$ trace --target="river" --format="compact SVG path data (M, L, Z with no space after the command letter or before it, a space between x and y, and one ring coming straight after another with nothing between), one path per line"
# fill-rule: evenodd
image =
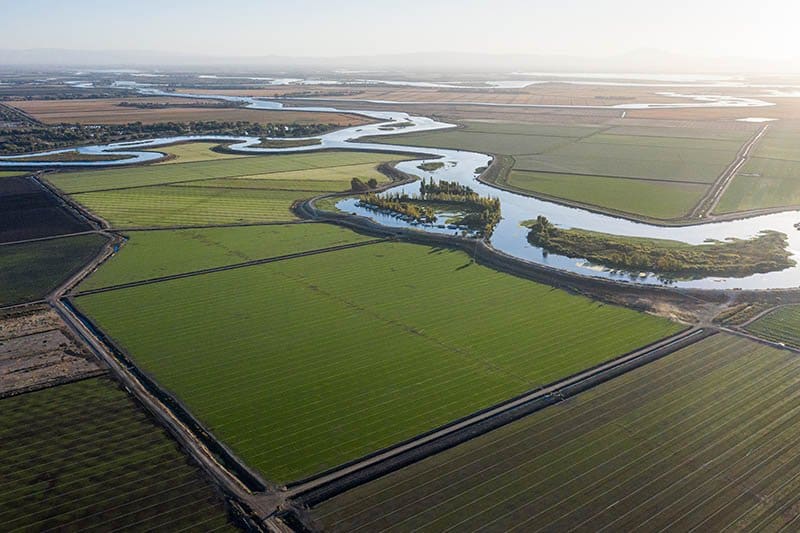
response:
M76 168L98 166L120 166L156 160L162 156L158 151L145 151L178 142L212 140L229 142L231 150L248 154L307 152L322 149L338 149L424 153L446 164L432 173L419 170L420 160L401 162L397 169L418 176L455 181L469 186L482 195L498 197L501 203L502 219L491 238L491 245L501 252L536 263L583 275L641 284L666 284L659 277L647 272L618 272L592 265L586 261L547 253L526 241L527 232L521 222L543 215L560 227L592 230L618 235L678 240L692 244L700 244L708 239L749 238L764 230L773 230L788 234L790 252L798 265L781 271L738 278L714 277L668 283L674 287L710 289L766 289L795 288L800 286L800 232L793 227L800 219L800 211L790 211L729 221L670 227L649 224L575 208L498 189L477 181L476 170L491 163L491 156L473 152L358 142L363 137L446 129L456 126L402 112L323 107L291 107L292 111L355 113L375 119L380 123L342 129L319 136L321 144L288 148L253 148L261 140L256 137L203 136L172 137L76 148L81 154L111 153L134 157L117 161L47 163L48 167ZM688 100L671 104L635 104L639 108L741 107L752 108L771 104L759 100L721 96L717 97L674 94L675 98ZM251 109L282 109L282 104L273 100L257 98L165 92L145 84L133 84L141 93L151 96L174 96L242 102ZM408 227L407 222L361 208L351 198L338 203L339 209L374 219L388 227ZM42 163L14 161L20 158L66 152L71 148L21 156L0 158L0 166L38 168ZM432 225L413 225L416 230L450 234L454 230ZM418 192L418 183L401 186L409 192ZM389 129L393 124L410 126ZM631 108L626 106L607 106L622 109Z

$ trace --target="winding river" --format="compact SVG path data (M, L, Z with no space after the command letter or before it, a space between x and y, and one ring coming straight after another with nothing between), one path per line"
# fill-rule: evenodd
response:
M399 152L413 154L424 153L445 164L433 173L419 170L420 160L401 162L397 169L420 176L455 181L472 187L478 194L499 197L503 216L491 239L492 246L503 253L533 262L582 275L643 284L666 284L654 274L643 272L616 272L586 262L546 252L526 241L527 230L520 223L542 214L560 227L586 229L619 235L679 240L697 245L708 239L751 238L763 230L775 230L788 235L790 252L798 265L782 271L737 278L709 278L669 283L674 287L710 289L766 289L795 288L800 286L800 232L794 226L800 219L800 211L790 211L730 221L698 224L680 227L665 227L597 213L501 190L478 182L476 170L491 163L491 156L473 152L358 142L362 137L437 130L456 126L401 112L322 107L292 107L293 111L354 113L377 119L380 123L343 129L319 136L321 144L287 148L255 148L261 139L254 137L205 136L172 137L76 148L82 154L113 154L132 157L116 161L47 163L47 167L65 167L120 166L157 160L163 155L156 151L144 151L183 141L221 140L231 143L230 149L247 154L303 152L325 149L339 149ZM720 96L715 97L671 94L682 101L674 103L635 104L639 108L730 107L755 108L772 104L757 99ZM139 92L151 96L173 96L241 102L251 109L282 109L282 104L273 100L256 98L167 92L142 84L134 84ZM354 199L344 199L336 205L340 210L371 218L389 227L411 227L408 223L391 216L377 213L359 207ZM0 168L7 166L37 168L43 163L18 160L75 150L63 149L35 154L0 158ZM442 226L417 224L412 226L419 231L454 233L453 229ZM392 189L418 192L418 184L409 184ZM607 108L630 109L625 105ZM408 126L388 129L394 124Z

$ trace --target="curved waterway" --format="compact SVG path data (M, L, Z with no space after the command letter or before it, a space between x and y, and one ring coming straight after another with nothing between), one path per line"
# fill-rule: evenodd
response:
M582 275L640 284L665 284L685 288L720 289L765 289L800 287L800 232L794 226L800 219L800 211L791 211L736 220L679 227L665 227L597 213L501 190L477 181L478 170L491 162L491 156L473 152L359 142L362 137L434 130L456 127L426 117L414 116L404 112L370 111L324 107L291 107L292 111L355 113L375 119L380 123L342 129L319 136L321 144L287 148L255 148L260 141L258 137L194 136L173 137L75 148L82 154L115 154L133 157L116 161L47 163L47 167L68 167L119 166L157 160L163 155L156 151L143 151L178 142L216 140L229 142L231 150L248 154L306 152L322 149L340 149L430 154L430 159L402 162L396 168L409 174L453 181L469 186L482 195L498 197L501 203L502 219L491 238L491 246L503 253L536 263ZM618 272L593 265L584 260L547 253L527 242L527 229L520 224L541 214L560 227L593 230L617 235L677 240L697 245L709 239L750 238L765 230L775 230L789 235L789 251L799 264L786 270L740 278L708 277L703 279L668 283L648 272ZM388 227L410 227L420 231L454 234L458 231L443 225L410 224L395 217L359 207L355 199L343 199L337 205L341 210L373 219ZM151 96L179 96L187 98L214 99L242 102L252 109L279 109L284 106L273 100L245 97L175 93L138 85L138 91ZM670 104L652 104L652 107L754 107L771 104L720 97L711 101L699 102L690 96L695 101ZM0 158L0 168L7 166L37 168L43 163L17 160L75 150L63 149L21 156ZM422 171L417 166L433 159L443 162L445 166L433 172ZM418 192L418 183L394 187L392 191Z

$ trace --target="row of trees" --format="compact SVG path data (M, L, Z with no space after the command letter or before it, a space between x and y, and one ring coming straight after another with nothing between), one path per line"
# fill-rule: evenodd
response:
M103 144L111 142L130 141L156 137L195 135L257 136L283 138L315 136L337 128L335 124L276 124L270 123L262 124L243 121L193 121L189 122L166 122L151 124L136 122L119 125L93 125L65 123L54 125L25 125L0 127L0 155L8 155L68 147L81 144Z

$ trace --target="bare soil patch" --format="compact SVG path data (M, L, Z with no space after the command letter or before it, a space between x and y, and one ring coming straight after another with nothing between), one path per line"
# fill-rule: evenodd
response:
M75 339L55 312L48 307L41 306L0 314L0 398L14 395L100 374L104 372L98 363L82 344Z

